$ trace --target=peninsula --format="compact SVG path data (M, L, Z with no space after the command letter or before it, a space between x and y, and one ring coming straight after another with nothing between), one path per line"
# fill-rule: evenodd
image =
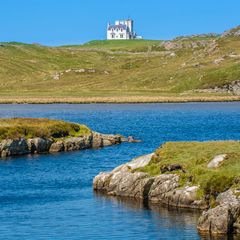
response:
M212 142L168 142L163 145L153 153L148 155L137 158L128 163L122 165L110 172L106 173L101 173L94 178L93 185L95 190L110 195L124 197L130 197L134 199L141 199L157 204L162 204L182 208L198 209L203 211L198 224L198 229L201 233L216 234L222 234L233 233L240 234L240 145L239 141L214 141Z
M72 123L58 120L31 118L13 118L11 119L0 119L0 157L5 157L19 155L29 154L53 153L65 151L73 151L94 148L99 148L119 144L123 141L129 141L118 135L113 135L101 134L90 130L87 126L76 123Z

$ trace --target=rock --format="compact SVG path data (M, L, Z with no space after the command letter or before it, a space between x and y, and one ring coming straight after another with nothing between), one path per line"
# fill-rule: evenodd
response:
M19 155L31 153L39 153L54 152L69 151L84 150L82 149L96 148L113 145L122 143L121 136L117 135L111 135L101 134L95 132L85 136L75 137L71 137L55 142L52 139L36 137L37 138L27 139L12 140L10 139L4 140L0 142L0 157L5 157L13 155Z
M134 159L130 162L120 166L116 168L112 171L107 173L101 173L94 178L93 184L94 190L103 192L109 195L128 197L143 199L147 199L152 202L159 203L164 203L172 206L183 207L195 208L202 209L206 209L206 203L197 199L197 194L198 186L193 186L189 187L179 188L179 176L176 174L162 174L158 176L154 177L150 177L147 173L141 172L134 172L134 170L148 165L152 158L154 154L148 154Z
M0 144L0 149L1 157L5 157L15 155L21 155L30 153L27 142L25 139L13 140L9 139L7 140L3 140Z
M221 57L222 58L215 59L213 63L217 65L223 62L225 59Z
M222 86L217 86L213 88L203 89L199 89L195 90L195 92L208 93L225 93L232 94L238 96L240 96L240 80L236 80Z
M87 71L84 69L78 69L73 71L76 73L85 73Z
M155 177L154 181L150 189L148 196L149 196L149 200L156 203L159 202L168 203L168 196L165 195L168 193L174 190L179 187L179 176L175 174L162 174L156 177Z
M132 172L132 170L139 167L143 167L148 164L151 159L152 153L135 159L128 163L115 168L112 172L108 173L101 173L93 179L93 183L94 189L98 191L104 192L110 195L129 197L138 198L147 198L149 190L154 180L154 178L149 177L149 175L145 173L139 172Z
M56 73L52 75L53 80L59 80L60 78L60 73Z
M152 154L144 155L142 156L134 159L130 162L125 165L129 166L132 170L143 167L147 165L148 165L152 158L154 154L155 153L150 153Z
M86 149L91 147L91 143L92 137L90 136L86 137L72 137L65 140L64 141L63 143L64 147L64 151L73 151Z
M88 73L96 73L96 70L94 69L88 69Z
M204 212L203 213L199 220L198 225L198 230L201 232L207 232L211 234L224 234L233 232L234 227L236 232L237 231L239 230L238 225L238 221L240 217L240 199L234 193L231 189L227 191L223 193L222 193L218 196L216 201L219 205L216 207Z
M207 232L213 234L225 234L230 232L233 226L234 220L231 213L229 205L225 204L227 205L219 206L218 206L203 213L199 220L198 225L198 230L201 232Z
M148 178L148 174L139 172L133 173L132 173L128 171L120 171L118 172L113 174L113 175L110 180L109 185L108 191L110 195L122 196L127 197L132 197L137 198L137 197L141 198L145 197L143 193L145 187L149 185L149 180L153 181Z
M53 142L51 139L35 138L33 139L29 139L28 142L28 146L30 146L30 151L33 153L42 153L49 152L49 150Z
M172 54L171 52L169 56L172 57L176 57L176 53L174 52L172 52Z
M134 136L129 136L127 139L128 142L133 143L138 143L142 141L140 140L138 140L133 137Z
M92 147L95 148L99 148L103 147L103 139L101 134L96 132L93 133Z
M240 26L238 26L236 27L231 29L224 32L221 36L222 38L229 37L239 37L240 35Z
M53 143L50 148L49 151L49 152L53 152L51 153L56 152L60 152L64 151L64 145L63 141L58 141L54 143Z
M102 134L101 136L103 140L103 146L107 146L119 144L121 143L121 137L117 135L110 135Z
M185 171L181 165L177 164L172 164L168 165L165 165L161 167L161 173L172 172L172 171L181 170L182 172L186 172Z
M223 154L215 156L213 160L206 166L209 168L217 168L220 164L222 162L226 159L227 155L226 154Z
M102 134L95 132L93 133L92 146L94 148L99 148L103 147L108 146L119 144L123 141L121 141L121 136L117 135L110 135Z

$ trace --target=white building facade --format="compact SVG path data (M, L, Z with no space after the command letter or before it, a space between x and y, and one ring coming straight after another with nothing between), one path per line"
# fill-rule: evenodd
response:
M123 40L134 39L137 37L134 31L133 26L133 20L131 19L127 19L129 20L125 20L119 21L121 20L115 21L115 22L114 26L109 23L107 27L107 39L110 40Z

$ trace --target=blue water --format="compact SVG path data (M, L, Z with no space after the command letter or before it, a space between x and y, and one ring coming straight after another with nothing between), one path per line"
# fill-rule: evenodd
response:
M150 153L164 141L240 139L240 103L189 103L187 104L179 104L101 105L0 105L0 117L44 117L56 119L62 119L86 124L94 130L105 133L119 133L126 136L133 135L144 142L136 144L125 143L121 145L106 148L99 150L89 150L76 152L18 157L0 161L0 239L111 239L201 239L196 230L196 224L199 213L197 212L168 209L158 206L144 206L139 202L107 197L94 194L92 190L92 178L102 171L107 171L139 155Z

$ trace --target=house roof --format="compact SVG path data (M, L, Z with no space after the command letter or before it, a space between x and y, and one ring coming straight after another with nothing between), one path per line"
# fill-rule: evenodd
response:
M120 24L118 25L110 25L108 28L108 30L115 29L113 30L120 29L127 30L128 27L126 25Z

